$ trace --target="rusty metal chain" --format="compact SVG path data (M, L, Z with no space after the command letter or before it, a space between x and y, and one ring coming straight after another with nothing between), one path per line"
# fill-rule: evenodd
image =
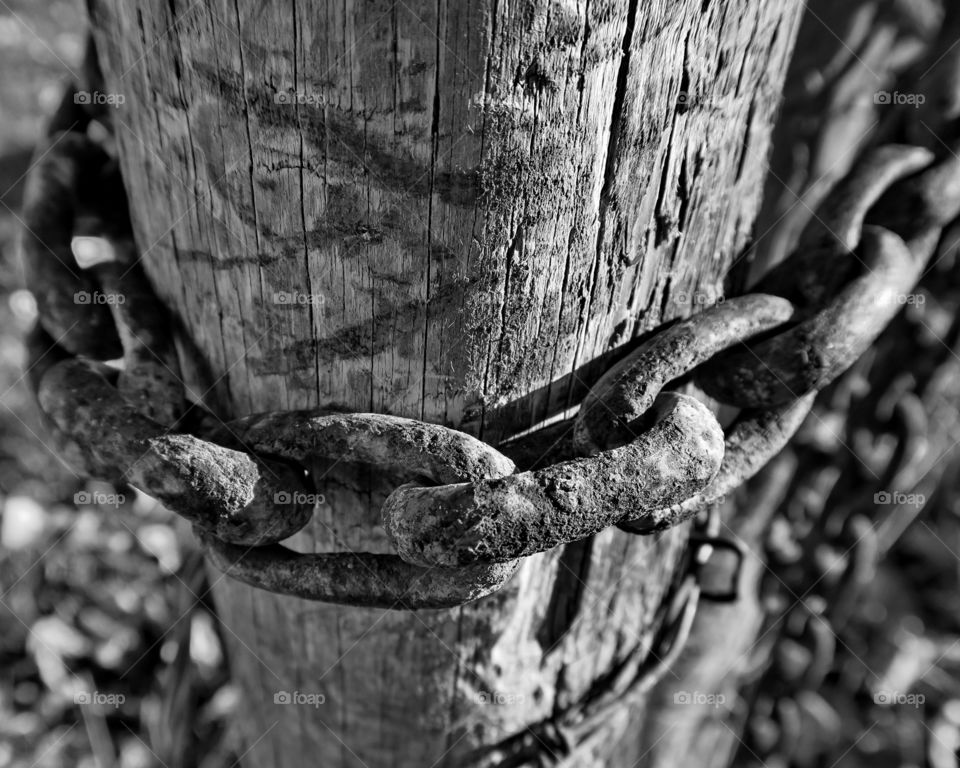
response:
M67 93L34 162L26 193L24 251L28 287L36 294L41 321L31 343L31 377L42 409L66 458L89 476L130 483L192 522L216 567L253 586L315 600L406 609L452 607L501 589L524 557L616 526L635 533L652 533L686 521L749 478L788 442L810 410L816 393L858 358L888 323L916 282L942 231L960 212L960 161L918 147L890 145L871 151L833 194L796 252L747 295L726 301L663 329L612 367L590 391L574 419L503 447L503 451L555 457L547 464L518 471L506 454L451 428L377 414L334 414L320 410L254 415L217 427L194 428L186 404L167 313L139 265L117 164L86 134L90 119ZM304 465L322 455L400 469L413 481L396 489L382 506L383 523L397 555L359 553L299 554L278 544L308 524L314 509ZM705 393L744 409L724 432L710 409L694 396L662 390L690 373ZM561 438L549 452L544 434Z

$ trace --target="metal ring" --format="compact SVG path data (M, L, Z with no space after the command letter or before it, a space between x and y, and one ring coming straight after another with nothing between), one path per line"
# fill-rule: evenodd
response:
M844 178L826 197L818 207L817 212L802 233L799 242L798 255L808 252L808 248L820 245L838 246L846 252L853 251L859 244L865 220L871 209L895 183L929 166L936 159L932 152L922 147L899 144L888 144L869 149ZM799 271L797 261L791 257L784 261L790 266L782 275L789 281L788 275L792 274L795 283ZM813 269L821 284L826 276L821 269ZM769 274L760 281L765 283L773 276Z
M231 421L210 436L220 442L233 439L259 453L275 455L302 462L318 457L365 463L423 475L439 484L467 482L502 477L513 473L516 467L511 460L489 445L465 433L443 426L410 419L375 413L332 413L316 409L258 414Z
M166 307L157 297L136 258L135 248L131 239L116 239L107 237L109 244L119 256L116 262L101 265L95 268L102 287L117 298L110 306L123 349L123 368L119 374L117 387L121 394L142 413L167 427L173 427L185 409L184 384L180 375L180 366L170 327L170 318Z
M708 536L693 534L689 540L691 547L691 564L690 568L701 589L700 598L711 602L722 603L736 602L739 598L739 583L743 564L746 554L744 546L736 540L717 536ZM706 590L702 582L702 574L709 560L699 561L698 553L708 546L713 550L710 556L718 551L725 551L733 553L736 561L731 578L731 584L727 590L715 592Z
M88 475L113 480L123 480L157 499L198 526L227 541L242 544L274 543L304 528L312 515L313 504L295 503L278 507L273 501L279 493L303 493L307 491L300 475L281 463L256 459L246 454L185 434L175 434L140 412L136 406L126 401L104 375L104 367L88 361L68 359L53 364L40 378L37 394L42 411L53 421L61 435L76 446L68 458Z
M226 574L257 588L310 600L391 609L451 608L478 599L501 589L519 567L519 561L489 565L485 564L454 570L420 567L405 562L395 555L356 553L301 554L279 545L249 548L228 544L201 532L201 537L212 564Z
M84 133L90 118L75 105L71 87L51 123L48 140L38 149L38 157L28 176L23 217L25 224L23 240L26 281L38 304L40 323L57 344L73 354L103 360L125 358L117 388L147 415L171 427L183 410L184 396L177 355L169 329L169 316L139 265L122 177L117 162ZM111 261L86 270L75 260L72 245L78 234L85 241L101 242Z
M604 374L583 401L575 423L574 442L578 449L589 455L628 441L644 427L643 420L654 400L666 383L685 374L730 346L789 321L794 313L793 305L784 298L756 294L731 299L707 309L660 332Z
M903 299L914 287L939 238L942 228L960 214L960 161L952 152L931 165L932 153L920 148L891 144L870 150L818 210L818 219L803 233L800 249L760 280L755 289L787 297L803 308L812 308L816 314L786 333L747 348L746 352L722 354L700 371L696 381L708 394L726 403L744 407L776 406L830 383L862 354L902 306ZM855 246L863 258L849 258ZM865 263L868 275L858 268Z
M815 391L788 404L767 409L745 409L728 429L724 443L724 453L719 471L704 489L679 503L656 510L644 519L619 523L620 528L633 534L649 534L664 530L692 517L706 506L720 500L757 474L767 463L783 449L800 427L813 406L816 395Z
M650 411L654 424L628 444L588 458L580 458L494 480L428 488L400 486L383 505L384 524L401 557L415 564L452 567L484 562L499 562L544 551L557 545L587 537L625 519L642 516L665 503L678 502L701 490L714 476L722 459L722 432L711 412L702 403L688 396L666 393L659 397Z
M902 237L916 257L925 262L934 254L944 229L960 216L960 159L957 155L960 150L960 140L953 140L940 160L929 167L889 189L870 211L865 222L887 228Z
M231 422L213 436L225 438L229 435L250 450L301 461L322 457L374 464L424 476L437 483L459 483L492 480L510 475L515 469L513 462L490 446L466 434L443 426L375 413L329 414L322 411L296 411L254 415ZM520 564L518 559L473 565L453 571L410 564L396 555L364 553L332 553L302 554L280 546L245 550L206 538L214 565L253 586L309 599L390 608L441 608L459 605L498 590L513 576Z
M89 213L89 203L100 195L101 169L111 160L104 151L82 134L72 132L56 134L41 144L26 182L23 215L24 226L21 240L26 283L37 302L40 325L57 343L72 354L83 354L102 360L117 358L123 353L111 312L106 304L94 302L100 287L93 275L85 273L76 265L70 246L76 227Z
M610 442L621 438L625 430L639 429L651 401L665 384L713 358L718 353L755 335L774 329L790 319L795 311L790 301L774 296L754 294L730 300L710 308L664 331L637 349L600 379L578 414L575 433L582 448L587 450L608 444L604 433L611 434ZM796 431L812 406L813 397L780 408L743 412L727 431L720 468L708 485L678 503L664 504L642 516L619 522L619 528L631 533L648 534L667 529L693 516L704 506L731 491L751 477L774 455L779 452Z
M894 183L930 164L934 155L923 148L900 145L886 145L868 151L852 170L828 195L818 207L816 214L801 234L798 247L791 255L765 273L751 288L751 292L767 293L789 299L802 311L817 311L862 270L862 265L852 253L860 245L865 219L873 214L874 205L884 197ZM892 187L897 190L907 182Z
M774 337L719 356L697 373L696 382L710 395L723 402L742 407L778 406L788 403L809 392L821 390L860 357L903 306L903 299L915 286L923 267L923 261L914 256L900 237L886 229L866 226L859 248L866 272L852 281L825 307L807 320Z

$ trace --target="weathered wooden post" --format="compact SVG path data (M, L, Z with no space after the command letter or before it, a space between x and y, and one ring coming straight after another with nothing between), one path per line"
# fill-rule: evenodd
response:
M325 406L394 414L455 426L495 444L575 405L611 350L720 292L720 283L745 244L759 203L769 134L802 6L800 0L560 0L352 3L89 0L107 88L126 97L113 114L138 242L149 276L182 325L186 369L193 389L223 419L263 410ZM497 745L572 708L628 658L647 654L687 532L683 526L656 538L633 537L617 530L528 559L505 592L460 609L411 613L330 606L260 592L215 574L215 593L245 697L243 731L250 765L398 766L504 764ZM402 479L341 462L316 462L314 477L326 500L297 542L304 551L390 551L377 514L383 499ZM624 707L570 757L570 765L633 765L643 756L636 711ZM274 695L293 691L324 696L320 706L284 706ZM560 753L557 745L531 739L528 750Z

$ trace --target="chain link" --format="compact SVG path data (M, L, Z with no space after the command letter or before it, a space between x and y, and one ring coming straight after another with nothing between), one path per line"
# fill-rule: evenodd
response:
M760 407L788 403L803 393L822 390L864 353L899 311L914 288L936 246L943 228L960 215L960 161L952 154L930 166L934 155L919 148L890 145L868 152L863 160L824 202L825 215L817 218L804 234L799 249L759 283L758 289L790 297L808 316L786 331L717 358L698 372L698 382L712 397L738 407ZM918 174L902 178L925 162L929 167ZM890 180L903 180L890 186Z

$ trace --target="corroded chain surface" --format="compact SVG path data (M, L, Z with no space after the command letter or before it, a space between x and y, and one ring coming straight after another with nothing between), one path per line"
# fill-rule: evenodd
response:
M654 533L689 519L751 477L788 442L811 408L815 394L854 362L892 319L916 284L943 231L960 213L960 160L915 146L889 145L870 150L827 200L796 252L770 272L748 295L723 301L686 320L664 327L610 368L585 398L575 418L526 435L501 449L524 460L519 468L502 451L448 427L383 415L305 411L256 414L222 425L199 405L187 408L168 317L140 268L116 163L86 132L90 119L73 101L72 90L64 98L31 172L24 211L26 275L41 312L32 343L31 375L43 411L68 461L90 476L132 484L191 521L215 565L250 585L314 600L407 609L451 607L502 588L523 557L589 536L613 525L634 533ZM314 507L305 467L318 456L360 462L405 473L410 482L395 489L383 506L383 523L397 555L350 552L303 555L279 545L309 522ZM703 401L666 388L691 378L708 396L743 409L725 431Z

